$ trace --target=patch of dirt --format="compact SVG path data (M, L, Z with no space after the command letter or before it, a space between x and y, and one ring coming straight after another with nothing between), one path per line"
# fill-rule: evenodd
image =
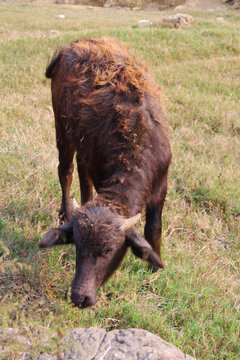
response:
M224 10L228 9L228 6L221 1L217 0L186 0L185 4L182 6L187 7L196 10Z

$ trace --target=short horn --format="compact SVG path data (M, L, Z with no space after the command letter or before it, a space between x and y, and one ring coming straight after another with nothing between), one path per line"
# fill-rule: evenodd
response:
M132 216L132 217L127 219L123 219L122 224L121 223L120 229L124 232L126 231L135 225L141 217L141 213L136 214L138 215Z
M72 201L72 208L74 214L76 211L79 207L79 206L75 198L73 198Z

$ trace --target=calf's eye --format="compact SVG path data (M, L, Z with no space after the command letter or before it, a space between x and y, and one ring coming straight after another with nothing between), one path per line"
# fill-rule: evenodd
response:
M114 249L115 248L110 248L106 250L105 253L108 254L112 253Z

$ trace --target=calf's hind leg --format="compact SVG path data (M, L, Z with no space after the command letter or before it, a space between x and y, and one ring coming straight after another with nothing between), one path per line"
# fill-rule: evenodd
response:
M161 245L162 223L162 212L167 190L167 174L165 174L162 179L159 187L155 189L153 194L147 204L146 209L146 222L144 232L145 239L149 242L156 253L160 257L161 263L160 269L164 267L161 256ZM150 264L149 268L153 271L157 271L159 269L154 266L155 265L151 266Z
M74 154L74 150L70 144L62 144L57 143L59 154L59 160L58 173L62 191L62 200L61 207L59 212L59 216L60 222L70 221L72 217L72 208L70 198L70 188L72 181L72 176L74 168L73 161Z

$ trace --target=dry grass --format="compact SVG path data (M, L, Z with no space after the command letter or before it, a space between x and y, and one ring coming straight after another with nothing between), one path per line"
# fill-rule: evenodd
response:
M239 14L232 12L190 12L196 19L191 28L183 30L148 28L137 28L138 20L147 18L156 22L160 14L151 12L136 12L64 6L9 5L0 3L0 33L1 37L0 58L1 81L0 86L0 160L1 208L0 233L1 239L10 251L9 255L2 249L0 281L1 327L20 327L24 329L41 325L60 330L76 326L101 326L109 330L115 328L141 327L159 335L200 359L238 360L239 346L240 297L239 293L240 217L240 120L239 63L240 59ZM168 112L173 158L169 181L169 190L164 212L164 242L163 247L166 270L152 275L143 263L129 254L120 268L99 293L99 302L92 308L81 312L72 306L66 293L74 272L74 248L66 247L41 252L37 245L43 233L57 224L57 215L61 196L57 173L57 156L53 117L50 101L50 84L44 77L46 63L56 48L62 44L83 36L99 37L103 35L114 37L127 43L139 57L149 65L156 79L163 88L164 102ZM79 199L78 181L75 176L71 194ZM227 22L216 23L217 16L223 16ZM65 14L65 20L56 19L56 14ZM35 344L35 353L39 353L39 345ZM142 218L141 229L145 223ZM56 30L56 35L49 30Z

